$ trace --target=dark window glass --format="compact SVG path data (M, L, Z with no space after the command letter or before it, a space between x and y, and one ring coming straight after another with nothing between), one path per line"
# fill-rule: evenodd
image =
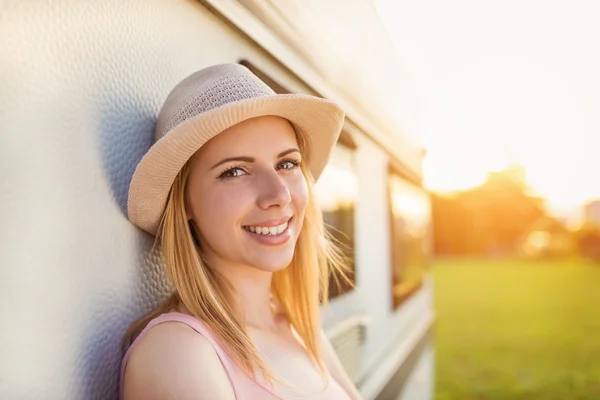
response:
M397 174L390 170L389 185L392 263L392 296L394 309L421 287L424 274L427 268L430 253L431 223L430 203L428 194L425 190L407 181Z
M323 211L325 224L329 232L340 242L349 261L350 272L348 275L353 285L355 281L355 263L354 250L355 236L354 232L355 220L355 211L357 199L357 178L354 161L354 152L350 147L337 143L329 163L322 174L314 188L315 196ZM332 298L351 290L352 286L340 277L330 276L329 295Z

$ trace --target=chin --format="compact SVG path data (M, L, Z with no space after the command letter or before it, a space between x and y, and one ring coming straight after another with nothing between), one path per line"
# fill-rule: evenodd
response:
M269 272L276 272L285 269L291 262L293 257L293 253L290 254L282 255L279 257L258 257L258 259L254 259L250 264L251 265L258 269Z
M289 264L288 264L281 266L282 265L274 266L265 266L264 264L260 266L255 266L255 268L265 272L269 272L274 273L285 269Z

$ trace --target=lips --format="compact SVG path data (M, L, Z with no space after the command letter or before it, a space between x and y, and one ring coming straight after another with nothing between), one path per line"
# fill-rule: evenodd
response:
M279 234L287 229L289 222L292 218L291 216L286 216L267 220L243 226L244 229L251 232L259 234L268 235L275 235Z
M282 244L288 241L291 235L289 229L292 219L291 217L285 217L261 222L255 225L246 225L242 227L252 238L265 245L274 246Z

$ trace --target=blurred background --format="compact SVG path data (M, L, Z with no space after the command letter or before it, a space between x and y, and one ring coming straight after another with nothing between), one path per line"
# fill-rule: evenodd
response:
M438 316L436 334L436 399L600 399L600 158L597 153L600 147L600 44L600 5L593 1L507 1L501 2L461 1L448 2L427 0L416 2L377 0L376 4L381 18L420 96L419 133L428 154L424 159L424 181L431 194L434 251L435 307Z

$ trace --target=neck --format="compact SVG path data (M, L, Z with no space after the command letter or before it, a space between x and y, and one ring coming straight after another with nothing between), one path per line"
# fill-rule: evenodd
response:
M276 321L272 306L271 295L271 290L272 272L262 271L251 267L240 265L228 265L218 269L232 285L235 291L236 299L235 307L242 317L247 327L252 327L264 330L276 330Z

